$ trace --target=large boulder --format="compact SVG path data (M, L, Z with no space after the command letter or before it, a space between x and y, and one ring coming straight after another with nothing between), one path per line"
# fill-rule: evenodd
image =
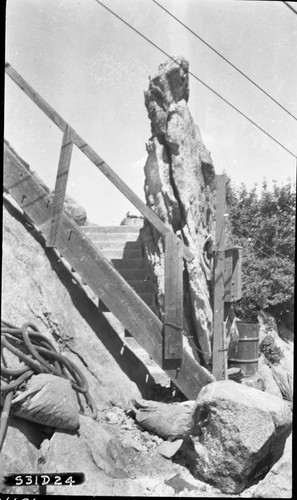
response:
M238 493L242 491L254 480L267 472L279 459L283 452L286 440L291 430L291 411L289 407L282 399L235 382L226 380L212 383L204 387L199 394L194 407L192 416L194 425L189 441L183 444L188 446L192 473L198 478L216 486L224 493Z
M194 122L187 104L189 95L188 74L189 63L183 58L177 57L160 65L157 75L150 81L148 89L145 93L145 103L151 123L152 135L147 144L148 158L144 169L145 175L145 193L147 205L154 210L163 222L182 238L189 247L194 256L194 261L186 263L184 286L184 327L186 335L194 340L190 342L194 349L194 354L205 366L209 365L211 354L211 338L212 310L210 300L211 263L209 259L211 252L207 254L205 244L209 246L212 229L214 184L215 174L211 157L203 142L198 126ZM160 235L146 222L142 232L148 264L156 283L156 292L161 318L164 314L164 243Z

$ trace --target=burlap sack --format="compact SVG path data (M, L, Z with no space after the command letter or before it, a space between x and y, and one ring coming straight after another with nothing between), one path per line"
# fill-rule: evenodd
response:
M52 427L65 430L73 431L79 429L79 407L77 397L73 389L69 380L50 374L40 373L42 374L33 375L29 380L25 390L23 392L19 391L12 402L11 413L21 418Z

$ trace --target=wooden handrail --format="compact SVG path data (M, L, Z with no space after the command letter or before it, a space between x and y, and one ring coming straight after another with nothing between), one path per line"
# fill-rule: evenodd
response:
M159 218L124 182L100 156L72 129L72 135L71 140L95 165L124 195L146 218L164 237L167 232L173 232ZM22 77L7 61L5 65L5 70L8 75L26 94L64 133L69 125ZM183 242L183 258L189 262L193 260L194 256L187 246Z

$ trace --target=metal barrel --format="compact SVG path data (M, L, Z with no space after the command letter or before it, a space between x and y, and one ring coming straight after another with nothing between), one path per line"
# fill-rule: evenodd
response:
M250 322L236 320L236 324L239 334L239 339L237 347L237 351L235 355L228 360L229 367L237 367L241 369L245 377L248 377L253 375L257 372L258 368L259 352L259 324Z

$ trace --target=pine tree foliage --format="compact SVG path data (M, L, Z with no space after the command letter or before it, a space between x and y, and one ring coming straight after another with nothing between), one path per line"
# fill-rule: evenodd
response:
M234 188L229 178L227 178L227 204L233 240L233 244L242 246L243 250L242 273L243 297L237 304L237 315L243 319L255 320L259 309L263 309L273 314L276 319L282 319L289 328L293 330L294 294L295 250L295 228L296 194L290 182L280 187L274 182L270 191L265 180L262 185L261 193L257 194L256 186L249 191L243 184L238 188Z

